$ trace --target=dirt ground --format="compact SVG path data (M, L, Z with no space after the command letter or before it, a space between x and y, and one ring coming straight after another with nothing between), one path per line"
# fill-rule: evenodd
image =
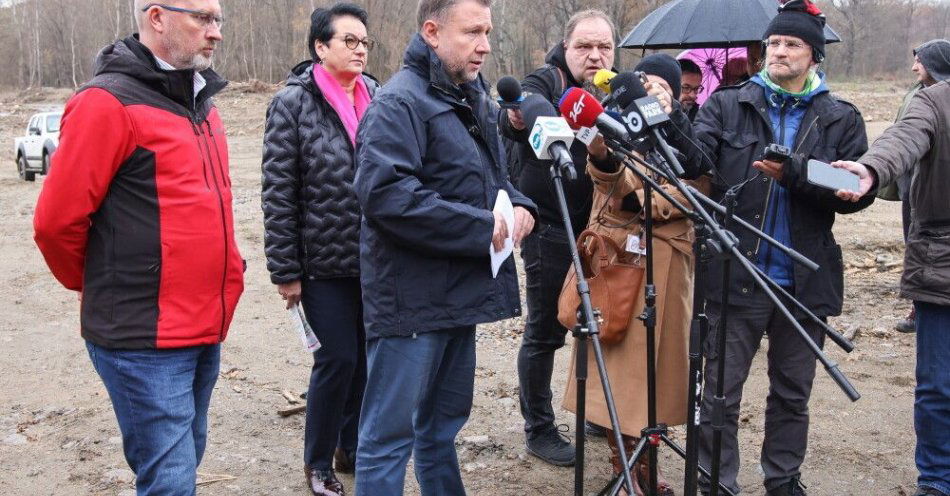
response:
M70 93L63 90L0 93L0 213L0 306L0 467L0 495L133 494L133 476L124 462L117 426L105 389L93 370L78 331L77 295L60 287L49 273L32 240L31 215L44 178L30 184L17 178L11 147L13 138L22 133L30 113L61 106ZM229 136L238 244L247 261L246 288L222 353L222 365L211 408L209 445L200 473L199 495L306 494L301 472L303 415L280 417L276 410L292 406L281 392L297 394L305 390L311 361L292 331L264 265L259 194L261 137L265 110L273 88L235 85L218 99ZM899 203L878 201L865 211L840 219L834 230L844 249L847 275L844 315L832 320L836 328L855 336L856 350L849 356L830 343L827 350L864 397L852 404L820 367L811 404L810 448L803 467L804 481L813 495L901 495L913 493L916 474L913 459L914 338L891 330L910 305L897 297L902 255ZM570 494L574 470L552 467L525 455L515 365L523 320L515 319L478 327L478 361L474 410L457 443L468 493L478 495ZM740 437L743 464L739 478L747 495L763 494L759 461L767 382L761 350L746 388L742 406ZM882 82L839 86L844 96L857 103L868 120L870 135L878 135L892 117L906 86L900 83ZM602 438L588 443L586 489L595 493L608 479L607 448ZM561 400L569 356L567 349L559 353L554 377L556 402ZM669 479L679 488L683 464L663 449L661 461ZM573 415L560 410L557 421L573 426ZM409 472L406 494L417 494L415 481ZM352 477L344 476L345 484L352 489Z

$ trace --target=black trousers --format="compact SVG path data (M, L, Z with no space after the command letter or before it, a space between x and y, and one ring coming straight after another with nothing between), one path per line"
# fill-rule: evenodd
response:
M360 409L366 381L365 333L363 325L360 282L358 277L320 280L304 280L302 286L302 305L308 321L323 346L314 353L314 361L309 382L304 440L304 462L307 467L325 471L332 467L333 454L337 446L356 451Z
M526 279L526 293L527 319L522 342L518 355L519 396L521 412L525 420L525 429L529 437L554 427L554 417L551 386L555 351L565 345L566 330L557 319L557 303L564 280L571 264L569 245L563 227L542 223L533 233L526 237L522 245L522 254Z
M762 291L758 291L740 306L731 305L727 322L724 393L725 399L725 426L723 434L720 481L735 492L740 491L736 481L740 465L737 432L743 387L765 331L768 335L767 370L770 386L766 402L764 438L760 459L767 489L772 489L800 475L800 467L806 453L809 423L808 403L816 370L816 358L798 333ZM709 469L712 456L713 433L710 408L717 388L718 350L718 330L722 309L720 303L709 302L706 307L711 331L704 345L706 360L700 426L700 464ZM824 331L812 321L798 321L820 348L824 342ZM708 489L707 481L701 481L701 488Z

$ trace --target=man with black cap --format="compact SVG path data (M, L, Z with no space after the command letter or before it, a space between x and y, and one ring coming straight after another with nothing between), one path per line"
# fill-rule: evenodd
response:
M917 348L914 423L917 440L915 459L919 474L915 496L950 496L950 403L950 336L946 333L950 325L950 197L945 193L950 179L950 73L950 40L934 40L919 47L914 53L928 74L922 81L925 85L911 100L901 118L876 140L869 151L856 162L843 162L832 164L849 170L860 176L860 192L839 192L839 197L854 200L912 170L909 198L913 218L908 231L900 296L914 301Z
M869 195L854 203L838 198L834 192L815 187L806 182L805 166L810 158L827 162L858 157L868 149L863 119L854 105L831 96L819 67L825 53L824 17L815 5L803 0L785 2L764 33L765 68L743 84L720 89L705 102L693 124L699 144L712 163L702 164L713 169L713 198L720 202L729 188L736 192L735 214L817 263L820 268L815 273L793 263L788 256L744 230L736 230L740 252L817 316L824 318L841 313L843 297L842 253L831 232L836 215L861 210L874 200ZM721 289L723 263L709 263L706 281L707 311L712 331L704 346L707 358L701 418L700 463L708 469L712 455L714 393L717 389L718 341L726 338L726 353L720 482L738 493L739 454L737 432L742 389L764 332L769 335L767 360L770 388L766 403L764 440L760 458L767 496L805 495L799 470L806 453L809 421L808 404L816 368L816 358L796 330L738 263L731 263L730 287ZM783 162L763 160L764 148L773 143L788 147L793 153ZM823 343L823 329L802 315L796 314L799 323L820 347ZM718 328L723 313L724 290L728 292L728 317L724 336ZM704 490L708 490L708 481L701 481Z

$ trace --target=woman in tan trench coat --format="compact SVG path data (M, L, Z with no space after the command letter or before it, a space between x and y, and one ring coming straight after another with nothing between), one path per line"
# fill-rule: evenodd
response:
M657 293L656 308L657 421L669 425L685 424L687 414L688 372L688 337L692 308L693 258L692 254L693 224L655 191L653 197L653 245L654 279ZM637 319L644 309L644 282L641 282L627 332L620 343L603 346L604 359L616 405L621 429L628 454L632 452L641 431L647 424L646 330L643 322ZM622 249L627 246L628 236L638 236L645 243L643 228L643 185L635 174L624 166L594 159L607 153L599 139L590 149L592 160L586 168L595 185L593 208L588 228L612 240ZM600 426L611 426L601 382L594 372L587 382L586 413L589 421ZM576 398L573 361L563 407L575 412ZM613 433L609 430L607 438L611 446L614 475L620 472L619 449L615 446ZM644 456L633 473L635 478L645 480L646 469ZM663 184L664 189L682 204L688 204L672 185ZM673 494L669 485L661 479L659 495ZM589 370L596 371L594 354L589 352ZM645 255L639 262L645 264Z

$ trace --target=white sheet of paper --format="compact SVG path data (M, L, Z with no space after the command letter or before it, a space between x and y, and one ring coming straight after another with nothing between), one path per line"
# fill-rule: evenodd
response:
M508 227L508 236L505 240L503 248L496 253L492 244L489 244L489 252L491 261L492 278L496 278L499 270L504 261L513 253L514 244L512 235L514 228L514 214L513 207L509 196L505 190L499 190L493 210L493 212L500 212Z

